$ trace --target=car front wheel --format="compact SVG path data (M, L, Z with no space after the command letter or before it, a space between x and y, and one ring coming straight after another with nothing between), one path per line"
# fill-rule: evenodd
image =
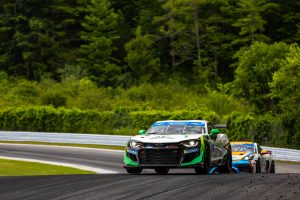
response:
M198 174L207 174L209 172L210 168L210 149L208 145L206 145L205 148L204 158L203 167L198 167L194 168L197 175Z
M219 171L222 173L229 173L231 171L232 165L232 153L230 147L227 152L227 155L226 155L224 164L220 167L219 166Z

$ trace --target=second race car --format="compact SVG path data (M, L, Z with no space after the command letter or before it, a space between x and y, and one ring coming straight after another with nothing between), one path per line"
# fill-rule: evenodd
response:
M272 157L272 153L271 151L263 150L257 143L247 142L231 142L232 154L232 161L233 159L232 165L233 169L237 169L241 172L254 173L268 172L266 173L275 173L275 163Z

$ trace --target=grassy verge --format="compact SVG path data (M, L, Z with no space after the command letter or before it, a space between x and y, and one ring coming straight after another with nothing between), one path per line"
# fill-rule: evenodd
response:
M95 174L95 172L86 171L78 169L67 167L52 165L38 163L19 161L3 159L0 159L0 176L21 176L42 175L60 175L81 174Z
M18 144L26 144L41 145L45 145L62 146L79 147L92 148L105 149L120 150L124 150L125 148L124 146L120 146L106 145L102 145L86 144L82 144L64 143L60 143L44 142L40 142L22 141L0 141L0 143Z

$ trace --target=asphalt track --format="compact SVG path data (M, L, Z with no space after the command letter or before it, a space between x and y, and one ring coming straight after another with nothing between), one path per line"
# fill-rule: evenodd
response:
M113 171L120 173L118 174L86 175L52 176L22 177L0 177L0 200L21 199L176 199L263 199L299 199L300 193L300 175L296 172L300 172L299 165L277 162L276 165L277 172L286 172L287 169L295 174L288 173L276 174L229 174L207 175L196 175L188 171L172 170L170 175L155 175L151 169L140 175L127 175L122 168L122 152L116 151L105 151L94 149L25 145L12 145L0 144L0 156L27 158L69 163L91 166Z

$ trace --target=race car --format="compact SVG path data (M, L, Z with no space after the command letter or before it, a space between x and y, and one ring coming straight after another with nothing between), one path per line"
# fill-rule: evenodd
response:
M275 173L275 163L272 157L272 153L271 151L263 150L257 143L247 142L231 142L232 154L232 168L237 170L241 172L252 173L259 173L263 172L270 173Z
M124 155L124 166L128 173L138 174L142 172L142 170L147 168L154 169L159 174L167 174L170 168L194 168L196 174L207 174L211 167L218 167L219 171L224 172L230 172L232 163L230 143L228 137L224 134L220 133L220 130L215 128L208 121L202 120L169 120L156 122L147 130L140 130L138 135L131 138L126 147Z

